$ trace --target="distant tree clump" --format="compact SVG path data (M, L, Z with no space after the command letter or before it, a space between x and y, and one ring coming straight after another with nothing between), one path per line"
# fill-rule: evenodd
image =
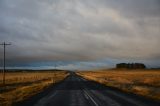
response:
M120 63L116 65L116 68L120 68L133 69L145 69L147 67L142 63Z

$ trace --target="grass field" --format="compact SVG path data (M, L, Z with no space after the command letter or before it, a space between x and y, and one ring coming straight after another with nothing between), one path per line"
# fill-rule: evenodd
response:
M108 86L114 87L120 89L124 91L133 93L144 96L148 98L157 99L155 100L160 100L160 70L121 70L114 69L110 70L104 70L94 71L80 72L76 73L83 77L87 79L95 81L105 85Z
M40 92L51 85L60 81L64 79L68 74L66 71L52 71L54 72L48 71L44 71L42 72L14 72L6 73L6 84L4 87L2 84L2 74L1 72L0 81L0 106L10 106L17 102L23 101L24 100Z

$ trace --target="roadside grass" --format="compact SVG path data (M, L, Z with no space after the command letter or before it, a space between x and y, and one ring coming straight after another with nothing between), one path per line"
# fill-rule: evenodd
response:
M77 72L77 74L89 80L92 80L98 82L107 86L114 87L122 90L128 92L136 94L157 100L160 100L160 70L120 70L114 69L116 70L111 69L113 70L109 70L85 71Z
M1 81L0 88L0 106L10 106L17 102L23 101L24 100L42 91L47 88L51 85L61 81L68 76L68 73L65 71L56 71L54 72L22 72L6 73L6 84L5 88L2 84L2 78L0 78L0 83Z

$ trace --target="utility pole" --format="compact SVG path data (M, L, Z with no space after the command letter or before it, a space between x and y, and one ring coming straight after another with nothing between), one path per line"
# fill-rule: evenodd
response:
M0 45L2 45L4 49L4 53L3 64L3 84L5 87L5 73L6 69L5 67L6 63L5 65L6 59L5 61L6 56L5 58L6 54L5 56L5 49L7 45L11 45L11 43L5 43L5 42L1 44Z

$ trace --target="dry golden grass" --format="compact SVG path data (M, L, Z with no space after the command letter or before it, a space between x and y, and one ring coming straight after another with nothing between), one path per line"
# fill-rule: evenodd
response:
M0 106L10 106L17 102L23 101L24 100L40 92L49 86L62 80L69 74L64 71L57 71L55 72L22 72L6 73L6 85L4 88L2 85L2 76L1 74L0 80L1 84L0 85Z
M124 91L125 91L137 94L150 98L160 100L160 70L102 70L97 71L93 71L81 72L76 73L87 79L96 81L97 82L104 84L108 86L115 87Z

